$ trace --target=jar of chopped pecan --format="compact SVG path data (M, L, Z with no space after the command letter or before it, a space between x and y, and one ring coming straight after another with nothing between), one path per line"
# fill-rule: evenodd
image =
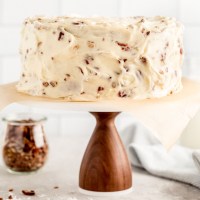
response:
M47 159L48 149L47 141L46 140L44 131L43 124L46 120L46 118L42 116L35 114L20 114L16 114L10 115L2 119L5 123L6 121L5 138L3 149L3 159L6 166L9 172L18 173L26 173L35 171L41 168L45 163Z

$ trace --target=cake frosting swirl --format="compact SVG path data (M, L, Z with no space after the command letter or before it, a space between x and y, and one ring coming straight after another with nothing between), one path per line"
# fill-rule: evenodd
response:
M88 101L100 99L129 98L135 99L158 98L180 91L182 87L181 81L182 71L181 67L183 59L182 25L173 18L157 16L148 18L144 17L114 18L110 18L94 17L90 18L72 17L56 17L52 18L40 17L35 17L26 19L22 27L20 51L22 66L22 74L17 85L17 90L35 96L42 96L54 98L63 98L77 101L81 100Z

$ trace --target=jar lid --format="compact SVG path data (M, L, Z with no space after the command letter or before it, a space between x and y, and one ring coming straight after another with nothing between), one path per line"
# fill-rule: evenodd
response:
M48 119L44 116L40 114L32 113L13 113L9 114L2 118L3 121L11 124L29 125L33 125L37 123L41 123L47 120Z

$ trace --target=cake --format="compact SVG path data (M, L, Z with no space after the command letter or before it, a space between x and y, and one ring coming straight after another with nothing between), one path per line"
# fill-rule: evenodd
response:
M70 101L92 101L102 99L128 98L135 99L158 98L171 94L179 92L182 87L181 79L182 75L183 48L182 37L183 28L181 24L173 18L160 16L150 17L105 18L99 17L84 18L80 17L67 17L66 16L49 18L43 17L34 17L26 19L23 25L21 36L20 52L22 65L22 71L20 79L16 87L18 91L35 96L40 96L54 98L63 98Z

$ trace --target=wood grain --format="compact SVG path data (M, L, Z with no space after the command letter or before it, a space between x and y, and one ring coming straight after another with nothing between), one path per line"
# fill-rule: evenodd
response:
M132 174L131 169L125 149L115 127L114 122L115 117L120 113L118 112L91 112L95 117L97 121L96 127L93 133L83 158L80 170L79 180L79 184L80 188L87 190L101 192L110 192L119 191L131 188L132 184Z

